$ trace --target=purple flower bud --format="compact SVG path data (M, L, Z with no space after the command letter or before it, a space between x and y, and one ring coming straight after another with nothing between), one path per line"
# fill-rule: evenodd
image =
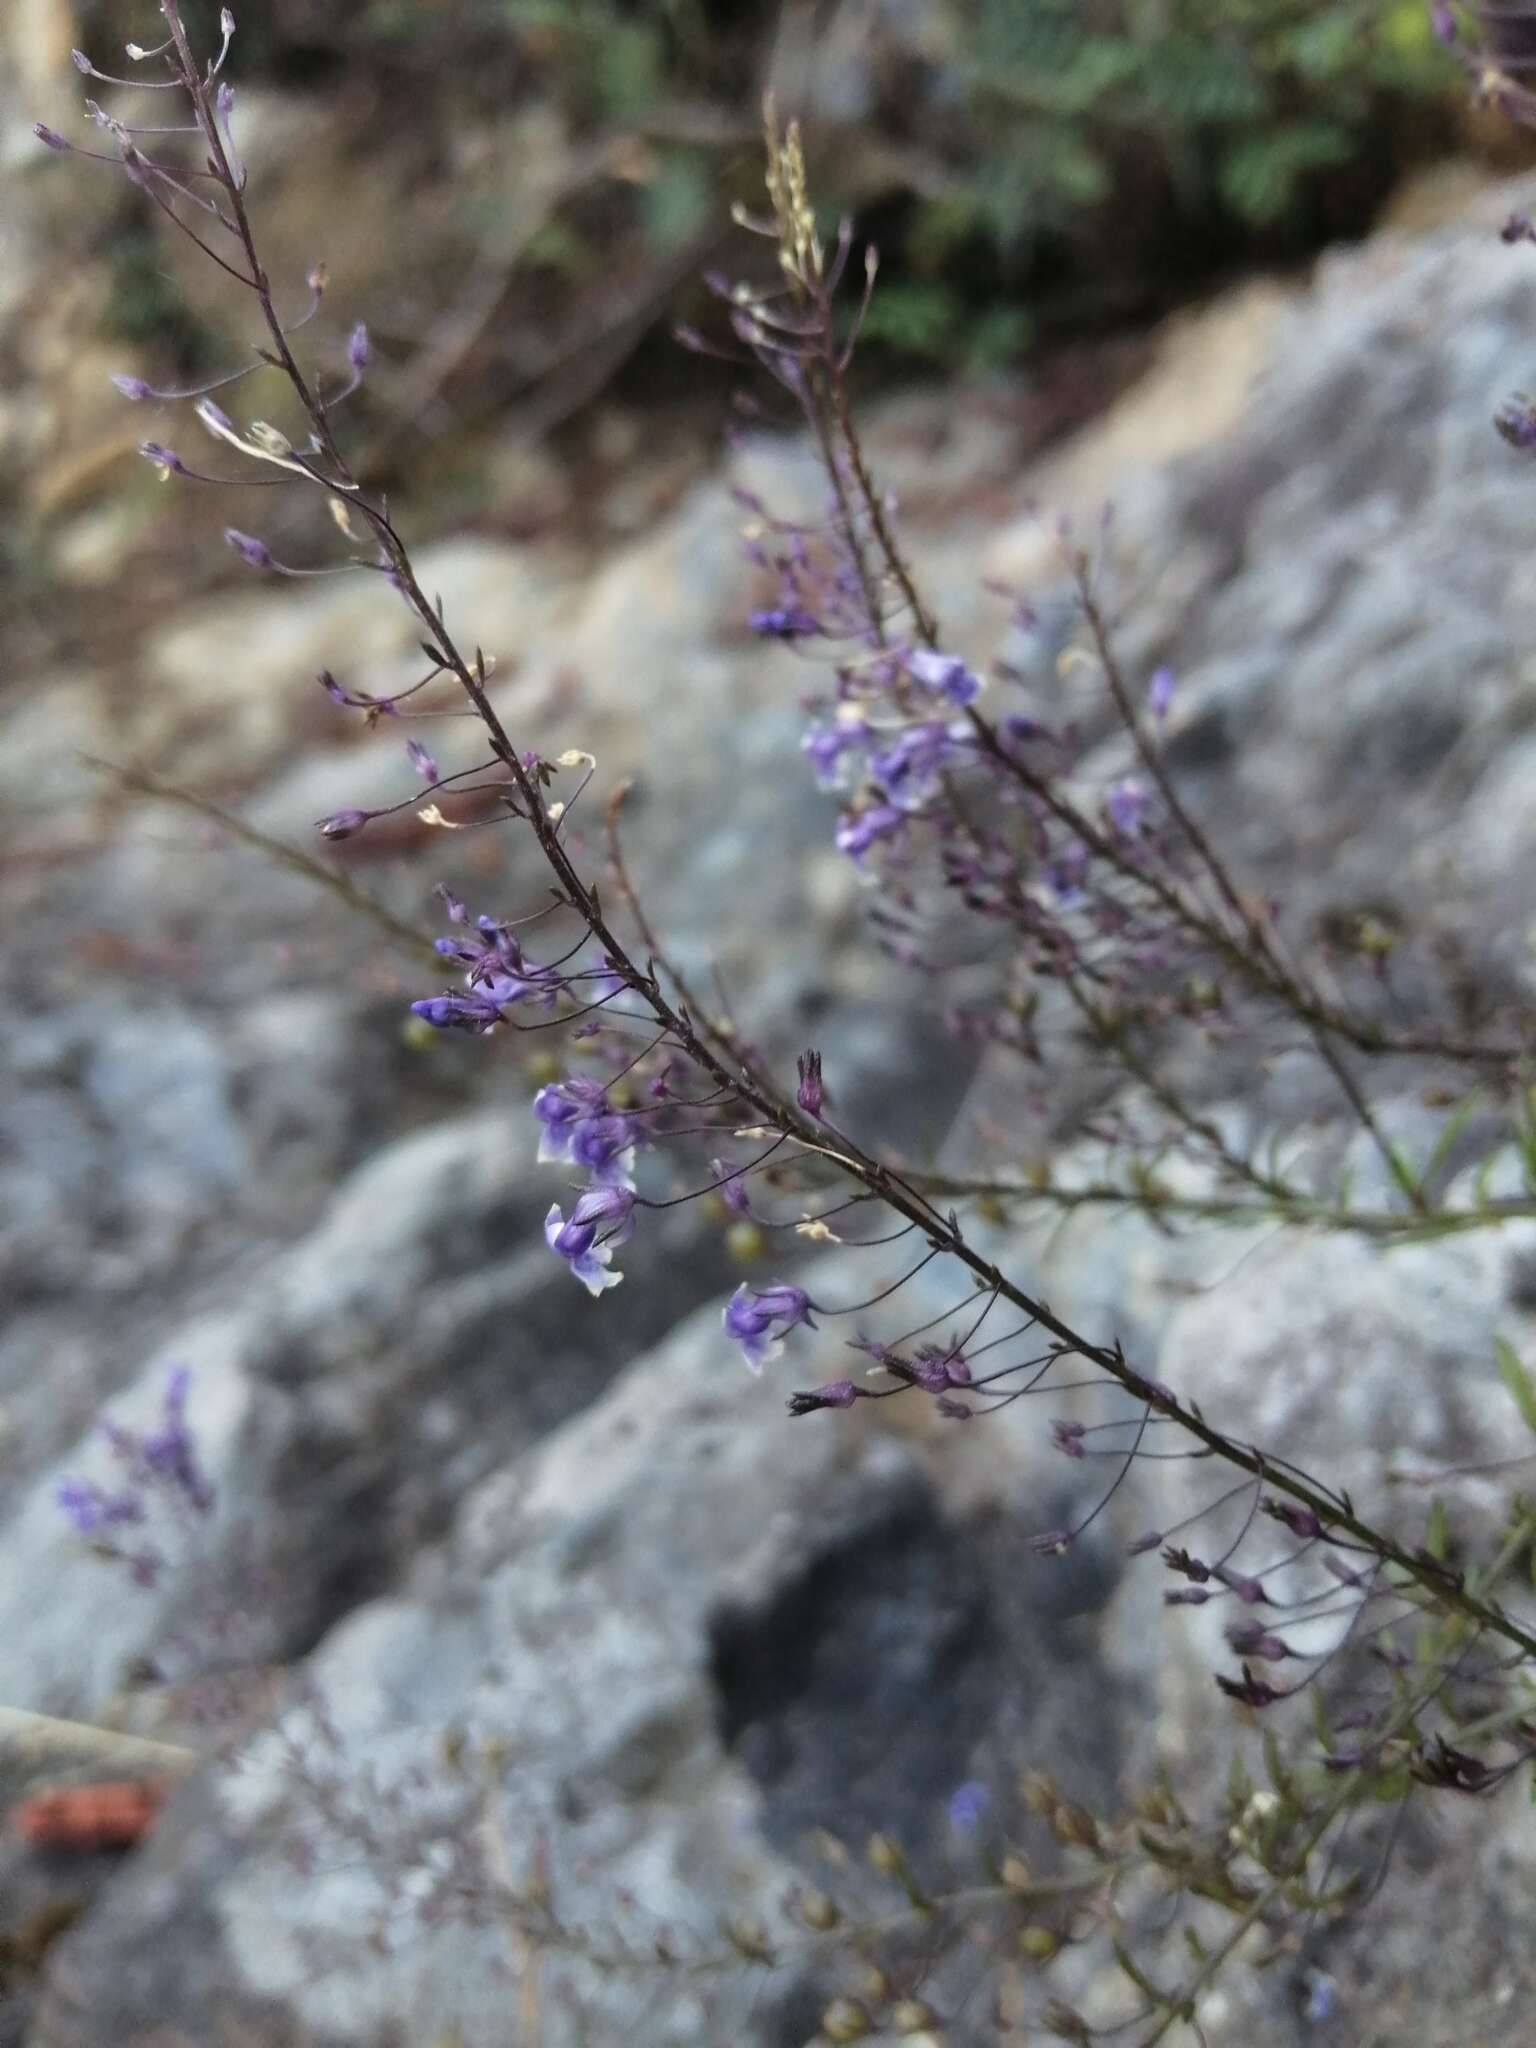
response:
M1312 1509L1292 1502L1267 1496L1263 1503L1263 1512L1280 1522L1301 1540L1315 1540L1323 1536L1323 1523Z
M213 432L223 435L234 435L236 431L230 418L210 397L204 396L196 403L195 411L200 420Z
M967 1422L973 1419L976 1411L966 1403L946 1394L938 1397L934 1404L934 1412L944 1419L960 1422Z
M64 153L73 153L74 146L55 131L44 124L40 122L34 124L33 133L43 144L53 150Z
M227 122L233 111L235 103L235 92L233 86L226 81L220 83L216 93L216 110L219 116Z
M1269 1633L1260 1622L1245 1622L1231 1625L1226 1630L1227 1641L1234 1652L1242 1658L1256 1658L1264 1661L1277 1662L1292 1657L1295 1653L1278 1637Z
M77 70L83 75L91 75L93 68L90 60L82 50L75 48L71 50L71 60Z
M796 1391L790 1395L786 1404L789 1415L794 1418L831 1408L847 1408L862 1396L862 1392L851 1380L840 1380L811 1391Z
M1164 1604L1171 1606L1200 1606L1206 1604L1211 1596L1207 1590L1197 1587L1191 1587L1166 1591L1164 1595Z
M461 996L448 991L440 996L412 1001L411 1011L438 1030L460 1030L483 1034L502 1021L499 1006L488 998L474 994Z
M1454 48L1460 39L1455 11L1449 0L1432 0L1430 11L1430 20L1432 32L1437 39L1448 48Z
M317 674L317 681L330 699L337 704L344 707L349 706L350 700L346 691L337 680L331 671L324 669Z
M1140 1536L1127 1546L1127 1556L1138 1556L1159 1548L1163 1542L1163 1534L1159 1531L1149 1531Z
M859 811L845 813L836 830L835 841L838 850L849 855L857 864L880 841L893 838L907 828L907 814L890 803L874 803Z
M1071 1546L1074 1540L1073 1532L1064 1528L1055 1528L1030 1539L1030 1548L1037 1556L1052 1557L1063 1555Z
M740 1345L745 1363L754 1374L760 1372L765 1362L781 1353L786 1333L801 1325L815 1330L811 1302L805 1291L795 1286L781 1283L766 1289L755 1289L745 1284L736 1289L723 1313L723 1326L730 1337Z
M1153 672L1148 685L1148 704L1152 716L1159 721L1165 717L1170 706L1173 694L1175 678L1171 667L1162 665Z
M1260 1710L1290 1696L1288 1689L1277 1688L1254 1676L1245 1664L1240 1681L1217 1674L1217 1684L1221 1691L1241 1704ZM1326 1760L1327 1768L1334 1768L1339 1760L1335 1756Z
M349 367L360 376L370 359L371 346L366 326L360 322L353 327L348 341L347 354Z
M368 811L353 808L340 810L317 821L317 829L329 840L339 840L350 836L367 824L374 814Z
M1243 1605L1252 1606L1269 1603L1267 1594L1260 1580L1242 1575L1228 1566L1218 1564L1213 1570L1213 1574Z
M137 402L152 398L155 394L152 387L143 379L123 373L112 373L110 380L116 389L127 399Z
M275 566L268 546L258 538L234 528L225 528L224 537L227 543L250 568L265 569Z
M824 1102L824 1092L821 1055L814 1048L797 1057L798 1085L796 1093L797 1104L807 1115L820 1118Z
M429 784L435 784L440 778L439 768L435 759L422 744L413 739L407 742L407 753L411 765L420 778Z
M1081 1460L1086 1456L1084 1442L1085 1426L1080 1422L1055 1419L1051 1426L1053 1447L1072 1459Z
M172 449L155 442L146 442L139 445L138 454L161 470L163 478L173 474L184 475L188 473L180 458Z

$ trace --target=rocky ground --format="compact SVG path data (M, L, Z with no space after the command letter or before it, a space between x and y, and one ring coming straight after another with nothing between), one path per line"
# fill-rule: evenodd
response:
M1018 1814L1017 1772L1036 1764L1103 1809L1162 1762L1187 1781L1238 1732L1210 1685L1210 1643L1161 1616L1156 1578L1120 1554L1149 1513L1143 1496L1065 1560L1032 1558L1027 1539L1071 1510L1071 1473L1023 1422L961 1433L784 1419L780 1383L747 1381L718 1329L730 1266L718 1219L685 1207L615 1298L590 1303L538 1242L552 1171L533 1165L528 1072L504 1042L419 1045L403 1027L408 999L433 987L433 884L509 912L535 883L515 846L413 830L315 855L314 818L408 791L399 744L342 726L311 680L322 665L371 690L401 678L413 635L359 585L223 585L185 602L148 529L73 497L53 528L60 626L20 623L1 702L0 1247L5 1703L198 1741L210 1755L143 1848L105 1877L7 1841L11 1933L60 1898L84 1909L10 2005L12 2034L41 2048L631 2041L799 2048L841 1977L826 1957L705 1978L633 1967L665 1921L680 1946L713 1941L721 1912L773 1919L787 1887L823 1869L817 1838L891 1830L932 1873L962 1883ZM1028 392L921 393L879 408L870 437L953 645L982 662L1003 644L994 578L1054 597L1038 502L1088 518L1112 490L1128 662L1178 671L1169 755L1238 863L1312 918L1333 907L1440 911L1481 978L1529 994L1536 771L1536 478L1488 427L1536 333L1536 268L1496 238L1507 192L1433 227L1331 254L1304 286L1249 286L1167 332L1149 375L1073 441L1032 458ZM493 509L426 551L423 580L501 664L497 698L521 742L594 751L603 783L634 774L630 853L655 921L786 1063L811 1038L835 1061L845 1117L918 1153L968 1157L1008 1103L1006 1076L973 1072L863 935L856 880L830 848L832 812L797 757L803 667L742 630L755 593L732 486L803 500L805 449L759 434L728 458L651 448L646 422L614 423L640 439L599 542L509 534ZM1167 1235L1098 1218L1009 1248L1052 1299L1226 1419L1368 1495L1402 1462L1507 1455L1514 1416L1493 1369L1492 1335L1534 1338L1529 1234L1406 1248ZM1212 2042L1502 2044L1529 2038L1532 1832L1509 1806L1416 1824L1367 1919L1263 1976L1237 1972L1203 2017ZM136 1590L70 1538L52 1498L60 1474L93 1469L96 1413L148 1418L173 1360L193 1368L192 1418L220 1500L184 1569ZM392 932L183 806L127 796L98 762L136 763L318 859L388 912ZM997 2038L963 1969L942 1981L953 2043ZM536 1894L574 1937L539 1941L511 1902ZM1331 2016L1307 2013L1302 1964L1337 1979ZM949 1802L963 1784L987 1789L985 1820L958 1828ZM1385 1108L1412 1143L1414 1098Z

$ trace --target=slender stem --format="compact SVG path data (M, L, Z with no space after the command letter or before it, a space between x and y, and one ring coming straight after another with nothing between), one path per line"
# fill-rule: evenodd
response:
M367 519L381 542L396 588L421 622L487 731L492 751L506 769L529 826L559 886L559 896L583 921L591 937L658 1026L707 1076L755 1110L768 1129L829 1160L924 1234L933 1253L947 1253L990 1290L1216 1455L1313 1511L1324 1524L1397 1568L1434 1598L1535 1657L1536 1635L1466 1588L1459 1574L1427 1557L1415 1555L1359 1518L1350 1506L1207 1422L1200 1409L1153 1385L1127 1363L1118 1344L1094 1344L969 1245L954 1214L943 1216L895 1170L840 1133L837 1145L828 1142L827 1127L775 1096L709 1041L666 995L653 971L639 967L614 933L594 891L583 881L528 769L488 696L483 658L466 659L420 585L407 549L385 512L365 499L340 454L323 405L304 377L284 334L257 251L240 183L231 171L205 86L194 63L175 0L161 0L189 94L208 143L211 164L224 184L274 351L273 364L282 369L311 423L332 476L310 472L317 486L340 494ZM1016 764L984 721L976 721L995 755L1011 767ZM868 480L859 464L853 474L872 508Z

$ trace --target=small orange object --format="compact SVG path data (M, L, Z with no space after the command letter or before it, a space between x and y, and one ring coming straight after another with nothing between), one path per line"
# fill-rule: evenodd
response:
M13 1810L12 1821L27 1840L37 1847L85 1853L127 1850L137 1844L151 1829L170 1788L165 1781L116 1780L96 1782L39 1792L21 1800Z

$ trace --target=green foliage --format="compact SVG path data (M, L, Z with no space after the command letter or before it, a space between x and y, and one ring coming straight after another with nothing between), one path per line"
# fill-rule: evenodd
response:
M1355 161L1373 147L1385 101L1444 94L1456 76L1429 32L1426 9L1414 0L1043 0L958 0L946 10L947 38L941 45L941 68L965 88L959 104L977 159L977 190L1005 187L1028 194L1008 232L1074 230L1082 209L1124 195L1131 175L1169 179L1187 211L1225 210L1248 226L1271 227L1302 201L1315 174Z
M819 185L829 213L849 211L872 223L885 263L867 334L879 350L898 358L988 371L1013 361L1045 331L1155 310L1238 256L1257 234L1274 252L1362 229L1391 178L1411 126L1421 149L1436 123L1398 117L1460 94L1460 72L1430 36L1424 0L934 0L919 10L877 10L855 52L807 43L805 65L838 68L838 90L804 94ZM533 99L558 108L573 144L597 135L635 137L634 161L575 222L562 218L533 261L567 281L574 300L618 266L666 265L724 221L729 198L756 198L745 171L780 12L766 0L719 8L703 0L360 0L346 8L317 7L312 0L242 0L231 69L238 82L266 74L303 89L369 73L381 93L439 107L439 126L498 120ZM78 0L87 40L115 35L111 0ZM214 34L219 0L184 0L194 30ZM859 107L857 114L815 116L820 99ZM795 74L779 78L785 113L794 112Z

